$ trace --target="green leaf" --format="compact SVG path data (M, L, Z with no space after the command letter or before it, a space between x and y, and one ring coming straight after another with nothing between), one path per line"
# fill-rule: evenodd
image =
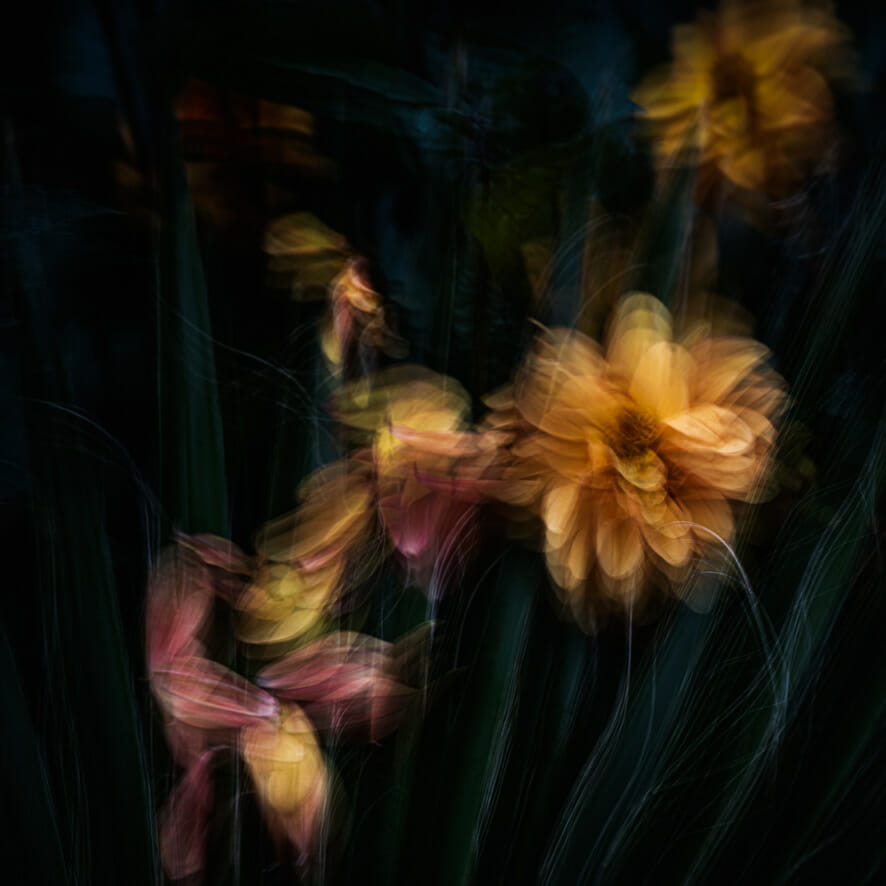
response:
M208 299L195 232L193 215L180 166L176 163L170 184L169 211L160 265L160 288L158 304L158 396L160 417L159 454L164 485L162 498L176 527L185 532L226 533L228 526L224 449Z
M457 757L457 780L451 786L451 808L439 883L462 884L471 882L490 817L495 807L513 737L512 732L520 699L521 668L540 575L537 558L519 551L510 551L504 558L490 604L488 618L477 662L471 672L462 715L469 731Z

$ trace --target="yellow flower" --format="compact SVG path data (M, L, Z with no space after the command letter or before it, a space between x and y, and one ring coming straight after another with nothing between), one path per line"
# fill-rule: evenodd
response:
M245 642L272 646L275 653L280 651L279 644L296 642L317 635L341 603L349 584L372 565L375 511L370 478L365 470L353 469L344 462L337 462L315 473L301 486L302 503L298 509L265 525L259 532L256 541L258 564L252 582L237 601L242 614L237 633Z
M241 752L257 791L258 797L272 832L278 840L289 840L300 852L300 861L304 862L311 856L327 812L330 786L326 763L310 722L300 708L292 706L283 713L277 722L265 721L243 728L241 735Z
M329 284L345 267L351 252L347 239L326 225L315 216L306 212L298 212L279 217L271 221L265 230L263 249L269 256L269 271L274 279L284 281L286 286L291 286L292 298L301 299L320 298L324 297Z
M719 176L737 187L781 196L801 181L811 164L822 159L822 136L826 134L831 120L831 96L822 68L833 63L846 38L846 30L820 6L804 5L798 0L764 3L723 0L718 13L701 12L695 24L675 27L672 37L673 62L667 69L653 73L636 91L632 99L643 108L659 166L666 166L688 150L695 150L699 167L699 189L706 192Z
M472 522L471 507L483 498L483 475L496 459L499 435L475 433L469 425L470 398L459 382L417 366L401 366L382 371L372 378L348 386L337 399L336 414L343 423L370 434L379 514L390 538L421 585L426 583L443 549L469 530Z
M708 328L698 327L676 343L668 311L652 296L633 293L617 306L605 352L577 331L556 330L541 336L515 385L512 399L498 398L503 410L511 410L511 426L523 427L511 451L520 459L513 472L534 495L534 509L544 524L546 557L550 572L580 623L589 625L603 600L640 604L652 574L678 585L704 543L731 541L734 534L733 500L751 501L763 494L778 415L785 401L780 378L765 368L766 348L744 337L713 337Z

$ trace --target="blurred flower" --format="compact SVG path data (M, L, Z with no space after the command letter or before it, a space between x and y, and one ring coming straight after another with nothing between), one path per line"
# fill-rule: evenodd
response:
M287 200L293 177L330 178L334 173L334 163L313 151L314 117L307 111L224 88L196 79L190 79L176 98L175 112L192 201L199 214L222 228L255 230L263 221L258 208Z
M256 789L264 813L272 833L279 842L289 840L299 851L298 863L304 864L313 853L327 809L330 784L326 763L310 722L302 710L293 706L285 709L277 720L263 722L244 728L241 741L241 752Z
M377 559L373 538L375 515L371 480L366 471L338 462L319 470L304 482L300 490L301 504L294 512L270 522L259 531L256 540L257 560L252 580L235 605L244 613L237 628L240 639L252 644L278 644L296 641L321 631L326 619L341 608L345 590L373 568Z
M368 264L365 259L351 258L330 286L330 308L324 323L321 335L321 348L334 375L349 374L348 367L352 360L352 352L356 352L361 368L365 371L373 369L375 353L380 350L392 356L403 356L405 349L404 343L390 331L386 324L381 298L369 285Z
M285 707L279 717L250 725L242 730L241 750L273 833L279 839L288 839L300 852L299 863L305 863L314 851L315 843L331 809L331 778L314 729L318 729L328 736L377 740L396 729L417 691L404 683L410 666L418 659L423 633L420 629L395 645L352 632L334 632L308 644L261 670L257 680L282 699L299 702Z
M332 178L335 173L335 163L313 151L314 117L305 110L234 91L194 78L188 80L176 97L175 110L179 141L192 203L201 219L240 235L249 234L248 241L268 219L261 212L291 203L294 179ZM124 196L134 204L133 211L147 213L158 224L159 219L151 208L157 206L157 198L151 193L157 179L145 167L127 124L120 120L121 157L115 165L115 177Z
M160 816L160 852L167 875L176 880L199 872L203 867L212 791L210 764L215 748L236 745L240 728L276 716L280 706L271 695L209 658L202 634L213 603L213 586L210 568L185 543L160 553L149 583L146 620L148 669L151 689L164 718L164 729L173 757L185 770Z
M323 354L333 376L353 375L352 369L372 370L375 353L380 350L394 357L405 354L405 343L388 329L381 296L372 288L367 259L352 255L347 239L330 228L309 212L297 212L277 218L269 224L265 234L264 249L269 256L269 270L272 280L291 288L293 299L318 299L328 295L329 307L322 324L320 341Z
M164 716L164 727L173 755L181 766L189 767L204 750L210 738L224 740L244 724L276 713L277 703L270 695L209 658L203 637L203 631L213 605L214 587L210 568L183 544L159 554L149 586L146 620L148 669L151 689Z
M351 251L347 239L327 226L314 215L306 211L288 214L275 219L269 223L264 235L264 250L269 256L269 270L273 279L278 280L287 288L291 288L293 299L323 298L330 284L344 269Z
M204 867L210 815L213 798L213 785L210 765L215 752L211 750L205 750L195 760L175 787L160 815L159 830L159 847L163 866L170 880L178 880L198 874Z
M456 544L456 535L466 536L472 525L473 506L484 498L483 474L496 460L499 435L475 433L468 425L470 401L460 383L417 366L399 366L347 387L335 401L335 415L346 425L369 432L379 511L389 536L419 582L426 585L442 551Z
M224 539L203 535L179 537L179 544L160 555L149 586L147 630L148 660L152 692L163 714L173 755L184 771L160 816L160 854L170 879L194 876L203 869L213 793L212 762L219 751L235 749L241 754L253 780L270 829L280 843L291 842L299 852L299 865L309 862L330 810L330 775L315 733L315 727L332 736L377 740L397 728L417 691L408 684L421 652L421 629L394 645L355 633L330 633L263 669L259 677L263 689L208 657L202 634L212 600L212 568L241 572L247 565L241 551ZM326 559L337 559L322 548L320 534L304 533L294 540L272 533L267 544L268 554L293 556L301 563L322 568ZM341 502L324 498L321 506L330 509ZM315 476L316 488L329 488ZM288 701L282 708L277 696Z
M696 24L675 27L672 39L673 62L666 70L655 72L636 90L633 99L643 108L658 164L664 167L689 150L697 152L700 191L706 192L719 175L738 188L783 195L800 182L813 163L822 161L823 136L828 132L832 114L830 92L823 71L834 66L847 39L847 31L822 6L787 0L764 3L722 0L718 14L701 11Z
M419 630L395 644L351 632L334 632L307 645L264 668L257 677L259 683L278 697L299 702L316 727L325 733L340 734L377 741L398 727L406 709L418 692L408 684L408 672L419 651L425 631Z
M514 387L511 400L502 396L498 404L520 435L512 447L525 494L534 493L532 505L544 524L546 557L551 574L578 620L586 626L593 621L596 607L605 600L641 603L648 579L654 575L678 585L702 544L719 540L729 543L735 531L731 500L751 501L763 495L775 434L774 423L784 401L781 379L764 368L767 349L748 338L711 336L709 327L697 326L679 343L675 342L669 312L653 297L634 293L617 307L605 354L585 336L565 329L545 333L538 341Z

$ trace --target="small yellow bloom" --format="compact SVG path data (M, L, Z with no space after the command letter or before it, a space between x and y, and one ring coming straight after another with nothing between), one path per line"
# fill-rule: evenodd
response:
M298 212L279 217L271 221L267 227L264 238L264 251L269 255L269 271L274 278L285 281L295 299L323 298L330 283L344 269L351 251L347 239L327 226L315 216L306 212Z
M375 525L375 508L369 474L364 470L354 469L339 461L315 473L300 487L302 501L298 509L265 525L257 535L258 564L252 582L239 599L238 606L243 614L238 626L238 634L244 642L271 646L277 654L280 644L300 641L319 634L341 603L349 583L371 566L373 553L372 536Z
M299 707L293 706L284 711L278 722L265 721L243 728L241 735L241 751L273 834L279 839L288 839L299 851L305 861L311 854L326 815L329 795L329 778L325 760L309 721Z
M847 31L820 5L813 6L794 0L764 3L723 0L717 13L701 12L695 24L675 27L672 38L673 61L667 69L652 73L632 97L642 109L659 166L666 166L689 151L694 152L699 168L699 189L705 191L720 177L739 188L777 195L787 194L822 157L822 137L828 133L832 115L830 90L824 73L847 41Z

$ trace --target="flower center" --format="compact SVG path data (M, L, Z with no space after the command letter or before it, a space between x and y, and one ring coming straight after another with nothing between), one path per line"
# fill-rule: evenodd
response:
M659 435L657 424L651 415L633 407L628 407L619 414L613 426L609 428L606 435L608 446L619 459L637 458L653 448L658 439Z
M752 66L740 53L729 53L718 57L712 68L711 74L713 82L715 101L722 102L737 99L744 100L751 114L755 105L755 76Z

